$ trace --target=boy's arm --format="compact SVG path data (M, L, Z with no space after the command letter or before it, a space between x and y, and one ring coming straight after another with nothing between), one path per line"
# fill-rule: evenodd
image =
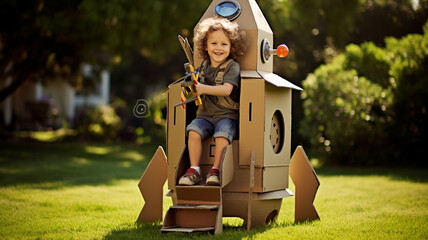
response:
M201 95L204 94L216 96L229 96L231 93L233 89L233 85L230 83L225 83L222 85L212 86L200 83L199 82L196 86L197 93Z

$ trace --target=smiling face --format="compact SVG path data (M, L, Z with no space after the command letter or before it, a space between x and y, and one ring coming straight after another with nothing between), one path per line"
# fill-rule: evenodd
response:
M208 34L206 51L207 51L211 61L211 65L212 67L216 67L218 66L226 60L230 53L231 45L229 38L226 35L223 30L218 30Z

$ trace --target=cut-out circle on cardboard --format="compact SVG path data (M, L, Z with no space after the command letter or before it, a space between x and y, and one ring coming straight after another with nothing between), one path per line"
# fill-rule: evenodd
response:
M231 21L235 20L240 14L241 12L241 6L237 1L231 0L226 0L217 4L214 8L214 14L215 16L219 16L225 18L226 18Z
M284 135L285 137L284 130L284 119L282 114L280 110L276 110L273 115L271 119L270 134L269 136L273 151L276 154L280 153L283 147L284 143Z

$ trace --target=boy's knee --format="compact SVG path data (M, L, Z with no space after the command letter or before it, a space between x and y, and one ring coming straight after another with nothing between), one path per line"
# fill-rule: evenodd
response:
M216 147L218 146L223 147L227 147L225 146L229 145L230 142L228 138L224 137L218 137L216 138L215 139Z
M201 140L202 138L201 136L198 132L191 130L187 133L189 134L189 139L194 140Z

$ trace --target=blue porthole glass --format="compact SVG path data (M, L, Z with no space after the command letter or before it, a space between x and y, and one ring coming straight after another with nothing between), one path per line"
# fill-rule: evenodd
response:
M232 21L238 17L240 15L241 11L241 7L239 3L235 1L231 0L225 0L227 1L223 1L217 4L214 9L214 14L217 16L223 17L228 19L231 21Z

